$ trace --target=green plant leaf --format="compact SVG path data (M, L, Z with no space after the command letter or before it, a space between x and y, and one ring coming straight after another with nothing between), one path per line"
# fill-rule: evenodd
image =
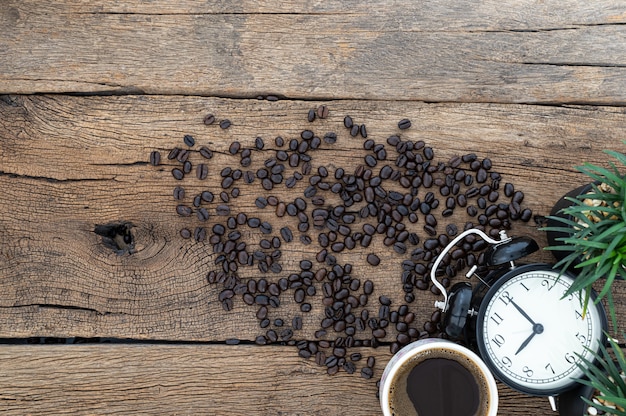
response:
M618 183L622 181L619 175L615 173L615 170L610 170L587 162L580 166L576 167L576 169L593 179L597 181L606 183L607 181L611 181L615 183Z
M605 150L604 152L609 155L613 157L619 161L622 165L626 166L626 155L616 151L610 150Z

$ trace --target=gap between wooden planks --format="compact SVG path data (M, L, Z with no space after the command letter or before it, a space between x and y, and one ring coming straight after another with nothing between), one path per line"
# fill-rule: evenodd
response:
M3 346L0 350L0 410L5 414L93 414L167 414L190 415L204 414L261 415L380 415L376 382L391 354L381 349L362 351L376 357L375 377L367 380L356 374L350 375L343 372L330 376L313 362L301 359L293 354L291 348L278 346L128 345L97 345L39 346ZM528 396L512 391L499 383L500 413L508 415L552 415L547 399Z

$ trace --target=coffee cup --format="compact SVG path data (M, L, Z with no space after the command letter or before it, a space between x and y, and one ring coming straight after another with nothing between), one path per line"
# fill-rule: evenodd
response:
M467 348L447 340L439 339L424 339L409 344L396 353L388 363L381 378L379 394L382 411L385 416L497 416L498 392L494 377L479 356Z

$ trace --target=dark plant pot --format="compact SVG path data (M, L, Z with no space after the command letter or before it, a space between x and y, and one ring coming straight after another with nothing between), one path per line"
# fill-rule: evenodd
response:
M585 415L589 405L583 401L581 397L584 397L591 400L592 397L595 392L595 388L581 384L575 388L564 393L559 396L558 410L560 416L580 416Z
M572 219L570 215L566 216L559 211L574 204L570 201L565 198L567 197L575 198L579 195L584 194L592 190L592 184L585 184L568 192L559 199L553 207L550 213L550 216ZM556 239L570 236L564 232L547 231L547 240L549 247L564 244ZM557 250L551 252L557 260L561 260L572 252L566 251L555 251ZM548 219L546 225L549 227L562 227L566 225L552 219Z

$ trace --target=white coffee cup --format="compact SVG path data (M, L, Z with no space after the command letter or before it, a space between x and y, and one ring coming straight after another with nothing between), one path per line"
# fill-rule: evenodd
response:
M415 396L411 398L407 392L407 384L411 385L411 380L417 380L433 384L426 389L435 388L435 383L456 382L461 382L465 385L473 385L473 381L467 382L472 377L476 384L476 388L464 390L465 394L471 395L470 400L465 400L453 403L456 397L460 397L458 391L435 393L430 393L426 399L429 403L418 403L417 406L461 406L476 409L475 416L497 416L498 394L496 383L492 374L479 356L467 348L447 340L439 339L424 339L412 343L404 347L394 355L385 368L380 383L379 395L382 411L385 416L401 416L416 415L417 411L414 402L421 400ZM425 364L428 359L440 359L429 361ZM433 376L424 377L427 373Z

